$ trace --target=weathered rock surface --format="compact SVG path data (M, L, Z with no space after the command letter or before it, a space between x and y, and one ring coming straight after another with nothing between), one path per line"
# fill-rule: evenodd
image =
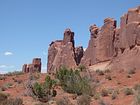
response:
M41 72L41 58L34 58L32 62L32 64L24 64L22 68L22 70L24 73L35 72Z
M91 26L90 27L89 32L90 30L90 38L88 46L85 52L84 52L82 47L79 47L75 48L74 39L74 33L70 29L66 29L64 33L64 37L63 40L56 41L51 43L50 46L48 53L48 71L54 71L58 69L59 67L64 66L71 68L73 68L80 64L88 67L96 64L99 63L101 64L103 62L109 61L108 68L115 69L129 69L133 68L140 69L139 63L140 61L140 11L140 6L134 9L129 9L128 13L124 14L121 18L120 25L120 27L116 28L116 20L115 20L111 18L106 18L104 21L104 25L100 28L98 28L95 24ZM26 64L25 67L23 68L26 68Z
M74 48L74 32L72 32L69 28L65 30L64 35L63 41L64 45L65 45L70 42L71 42Z
M80 65L81 58L83 57L84 51L82 46L78 46L80 47L76 47L75 50L75 58L77 66L79 63Z
M48 61L47 66L48 72L52 73L53 72L54 72L60 68L62 66L64 66L70 68L74 68L79 64L81 59L83 55L83 48L81 47L75 48L74 43L74 31L73 33L70 29L66 29L64 33L64 37L63 40L56 41L51 43L48 51Z
M139 58L140 60L140 5L138 8L132 9L129 10L128 13L121 17L121 19L120 28L116 30L114 45L115 47L115 51L117 55L112 59L112 63L110 64L110 68L113 69L126 69L124 70L133 69L140 69L139 62L140 62Z
M109 60L113 57L114 53L114 44L113 46L115 34L116 22L115 20L111 18L108 18L104 20L104 24L101 28L101 29L99 28L95 25L94 25L90 27L90 31L91 35L88 47L85 52L84 56L81 61L81 64L88 66L90 66L97 63Z

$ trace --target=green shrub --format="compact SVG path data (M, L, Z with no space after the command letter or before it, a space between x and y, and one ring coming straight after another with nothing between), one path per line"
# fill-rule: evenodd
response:
M88 95L84 95L80 96L77 100L77 104L80 105L90 105L91 101L91 97Z
M81 77L80 74L81 73L77 70L73 71L75 70L70 69L70 70L64 67L62 68L60 68L60 70L56 72L56 76L60 81L61 87L62 85L63 90L69 93L78 94L76 95L87 94L91 94L92 92L91 87L89 81L89 79L85 77Z
M34 94L39 98L43 98L44 94L44 93L42 85L36 82L34 85L33 90L34 90Z
M50 89L54 87L56 83L56 81L51 79L50 76L47 75L45 79L45 83L44 84L45 88L46 88Z
M57 91L53 89L53 85L54 87L56 82L50 78L51 77L47 75L45 79L45 82L42 84L40 84L36 82L33 86L33 92L36 97L42 102L46 102L50 100L49 99L52 97L55 97L57 95Z
M134 94L133 89L129 88L127 88L124 90L124 94L127 95L133 95Z

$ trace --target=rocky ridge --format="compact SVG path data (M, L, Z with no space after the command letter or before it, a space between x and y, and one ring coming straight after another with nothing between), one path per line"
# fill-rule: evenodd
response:
M56 71L59 67L64 66L68 67L69 68L74 68L78 66L79 65L84 65L88 67L102 62L110 61L109 66L108 64L106 68L115 69L134 69L132 68L140 69L140 64L139 66L140 58L140 10L140 6L134 9L129 9L128 13L124 14L121 18L120 27L116 27L117 25L117 21L112 18L106 18L104 21L104 25L100 28L95 25L90 26L89 30L90 32L90 38L88 46L85 52L83 50L83 46L75 48L74 41L74 33L70 29L66 29L64 33L64 37L63 40L55 41L51 43L48 52L48 62L47 66L49 72L54 71Z
M140 64L139 66L140 58L140 7L139 5L138 7L133 9L129 9L127 13L123 15L120 19L120 27L117 27L117 21L112 18L106 18L102 27L98 27L95 24L91 25L89 29L90 33L90 39L86 51L84 51L82 46L75 47L74 32L72 32L69 28L64 31L64 36L62 40L58 40L51 42L51 43L48 50L48 56L47 71L51 73L57 71L60 67L64 66L68 68L75 68L80 65L84 65L84 66L88 67L104 62L109 62L105 68L106 69L140 69ZM35 58L32 63L33 64L24 64L22 70L23 72L27 73L33 71L37 71L41 72L41 59L39 58Z

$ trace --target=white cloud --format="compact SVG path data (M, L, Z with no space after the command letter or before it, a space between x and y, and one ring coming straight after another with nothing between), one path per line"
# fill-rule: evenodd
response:
M6 68L8 66L4 65L0 65L0 68Z
M9 56L14 54L13 53L8 51L7 50L4 54L5 56Z
M0 68L5 69L3 68L10 69L16 67L13 65L0 65Z

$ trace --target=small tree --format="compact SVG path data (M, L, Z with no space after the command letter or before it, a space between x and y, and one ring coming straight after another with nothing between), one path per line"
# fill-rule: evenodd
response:
M36 97L37 95L37 97L40 101L44 102L48 101L51 97L55 97L57 95L57 91L55 90L54 90L53 86L55 86L56 82L50 78L51 77L47 75L45 79L45 82L43 84L39 84L38 82L35 83L33 87L33 92Z
M80 71L76 70L68 69L64 67L65 68L61 68L59 69L61 70L57 71L56 76L60 81L60 83L62 87L64 90L65 91L69 93L73 93L78 95L85 94L90 94L92 93L91 89L92 91L90 84L89 79L85 77L81 77L80 75Z

